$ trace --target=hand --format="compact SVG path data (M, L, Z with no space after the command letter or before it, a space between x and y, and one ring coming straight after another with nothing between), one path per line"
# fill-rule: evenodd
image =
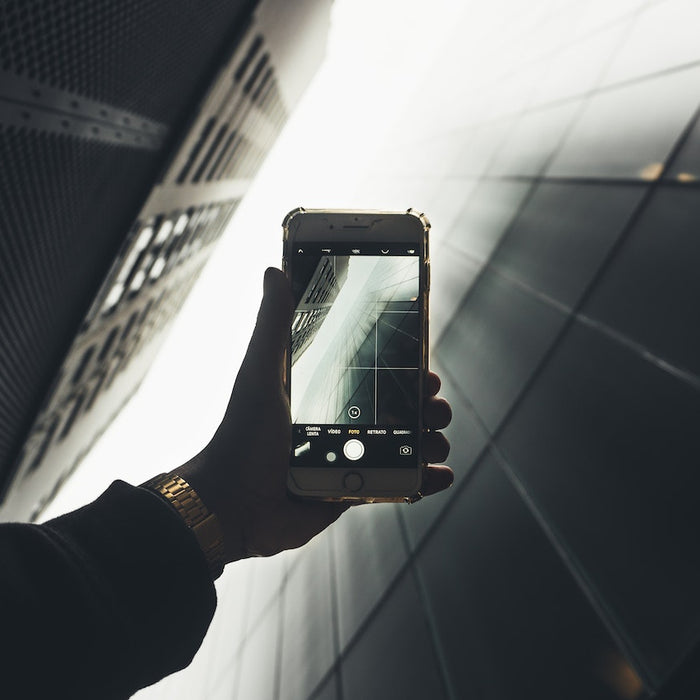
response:
M293 310L293 300L287 279L281 271L271 268L265 274L263 298L254 332L236 380L223 421L209 444L194 458L177 470L195 489L209 509L216 513L223 529L227 563L253 555L269 556L284 550L301 546L337 519L350 506L345 504L295 500L288 495L286 481L291 445L291 424L289 404L284 384L285 356ZM447 456L450 444L436 429L448 426L452 411L445 400L435 397L441 384L437 375L431 373L427 376L424 421L429 428L424 437L423 457L427 461L443 461ZM449 487L453 479L452 471L446 466L429 466L424 469L423 496Z

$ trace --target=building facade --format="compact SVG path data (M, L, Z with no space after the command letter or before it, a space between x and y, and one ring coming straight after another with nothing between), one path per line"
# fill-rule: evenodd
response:
M110 3L94 13L82 5L21 9L13 3L0 3L5 60L0 85L0 142L5 151L0 167L6 186L0 211L4 243L0 260L4 288L0 322L5 376L0 384L0 495L0 518L35 520L98 437L138 387L165 334L298 99L323 57L328 28L330 1L300 3L292 13L285 3L266 0L262 2L215 2L197 9L187 3L142 3L130 13L123 3ZM142 45L151 30L152 47Z

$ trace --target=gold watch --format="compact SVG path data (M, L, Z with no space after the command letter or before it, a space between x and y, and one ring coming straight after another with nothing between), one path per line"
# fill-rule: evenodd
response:
M194 534L206 558L212 578L216 579L222 572L224 567L224 543L223 534L216 515L207 508L194 489L189 483L175 473L162 473L146 482L140 486L149 489L164 498L179 514Z

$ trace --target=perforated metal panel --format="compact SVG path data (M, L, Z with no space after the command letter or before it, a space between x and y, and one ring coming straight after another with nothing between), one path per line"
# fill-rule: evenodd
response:
M0 0L0 496L7 491L22 446L53 386L60 384L59 370L88 309L176 145L182 139L183 125L192 120L202 96L245 32L255 3L246 0L197 2L163 0L94 2L68 0L15 2Z
M0 1L0 64L2 69L49 86L111 104L166 123L173 123L197 89L201 89L204 74L212 68L223 48L222 42L256 3L239 0L209 0L205 2L148 0L51 0Z
M156 157L153 152L124 148L52 134L0 127L0 353L0 462L6 469L23 434L27 430L83 314L90 294L98 284L115 251L115 245L128 227L130 217L156 172Z

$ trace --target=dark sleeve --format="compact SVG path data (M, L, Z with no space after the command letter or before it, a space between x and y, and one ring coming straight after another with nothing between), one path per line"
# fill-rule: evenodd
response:
M0 659L2 696L8 698L124 698L189 664L206 633L216 605L215 591L205 560L195 538L175 510L154 493L117 481L92 504L42 525L0 524Z

